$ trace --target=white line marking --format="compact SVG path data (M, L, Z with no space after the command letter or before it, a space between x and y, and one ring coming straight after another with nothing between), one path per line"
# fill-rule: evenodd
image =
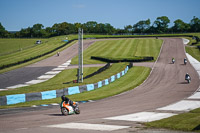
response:
M56 75L43 75L39 77L37 78L39 79L49 79L54 77Z
M57 103L54 103L50 104L55 106L56 105L60 105Z
M65 69L66 68L54 68L53 71L61 71Z
M63 62L62 66L67 66L71 64L68 62L64 63Z
M200 71L200 62L187 53L186 54L186 55L192 65L195 69L196 71ZM199 74L199 76L200 76L200 75Z
M128 128L131 126L123 126L111 125L95 124L79 123L63 123L65 124L61 124L53 125L45 126L45 127L60 128L73 129L77 129L92 130L107 131L119 130L120 129Z
M67 68L69 66L67 65L62 65L58 66L58 68Z
M65 63L71 63L71 60L69 60Z
M161 108L156 109L158 110L164 110L179 111L189 111L200 107L200 101L191 101L183 100L181 101L180 101L171 105L166 106Z
M200 92L197 92L192 95L193 96L188 97L188 99L200 99Z
M50 72L46 72L45 74L50 75L55 75L61 72L62 71L48 71Z
M22 87L29 86L25 84L19 84L17 85L13 85L15 86L6 87L9 89L13 89Z
M165 113L149 112L141 112L137 113L125 115L112 117L105 118L103 119L118 120L129 121L144 122L149 122L162 119L170 117L174 115L175 115L177 114L169 113Z
M0 91L5 91L9 89L7 89L0 89Z
M183 44L188 44L190 41L188 39L182 38L183 42Z
M47 81L45 80L32 80L28 82L25 83L31 85L32 84L36 84Z

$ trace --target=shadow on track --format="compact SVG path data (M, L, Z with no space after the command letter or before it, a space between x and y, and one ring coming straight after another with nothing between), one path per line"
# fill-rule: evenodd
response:
M53 116L64 116L61 114L48 114L46 115Z

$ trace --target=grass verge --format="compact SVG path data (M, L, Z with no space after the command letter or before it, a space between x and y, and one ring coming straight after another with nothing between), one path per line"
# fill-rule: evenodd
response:
M41 43L46 43L48 39L42 39L36 38L32 39L28 39L14 38L12 39L8 38L10 39L1 38L0 41L0 48L1 46L0 52L0 56L14 53L20 51L34 47L39 46L35 44L37 43L36 42L37 40L41 40L43 42Z
M77 79L76 75L77 73L77 69L67 69L63 71L51 79L45 82L29 86L19 88L12 90L2 91L0 94L0 96L16 94L21 94L35 92L39 92L44 91L61 89L73 86L78 86L86 84L95 83L102 80L109 78L109 77L118 73L125 69L127 63L118 63L111 65L109 68L102 72L90 78L86 79L85 79L83 83L75 83L63 84ZM98 70L100 68L98 67L90 67L88 68L84 68L84 76L86 76Z
M109 84L109 85L102 87L92 91L80 93L81 94L70 95L69 98L75 101L94 100L102 99L108 97L119 94L126 91L130 90L136 87L142 83L148 76L151 70L150 68L144 67L139 67L135 66L131 68L130 68L127 74L122 77L114 82ZM34 101L12 105L4 106L0 106L0 108L7 108L20 107L24 107L33 105L37 105L55 103L60 103L62 99L58 98L54 98L56 99L43 100L39 101ZM103 74L100 76L101 77Z
M145 123L145 125L149 128L164 128L174 130L191 131L195 131L200 132L200 108L193 110L187 113L185 113L170 117L170 118L163 119L161 120L148 123Z
M188 47L186 46L185 48L187 53L188 53L193 57L199 61L200 61L200 50L198 48L194 47Z
M115 58L122 58L126 57L127 58L131 58L137 56L150 56L154 57L154 60L156 60L158 55L160 51L160 47L161 47L163 41L159 39L117 39L119 40L114 40L98 41L85 50L83 54L84 64L88 64L103 63L102 61L92 60L91 57L92 56L110 57ZM78 64L78 57L77 55L74 59L73 57L71 64Z
M32 64L47 58L53 56L54 55L59 51L61 51L71 46L78 41L74 41L70 43L62 48L51 53L47 55L41 57L27 62L17 65L10 67L0 70L0 74L5 72L13 70L19 68Z

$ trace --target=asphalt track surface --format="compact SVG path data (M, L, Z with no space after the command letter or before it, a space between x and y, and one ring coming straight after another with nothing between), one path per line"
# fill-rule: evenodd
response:
M55 128L49 128L45 126L56 124L68 123L72 122L81 123L90 123L116 125L128 125L132 127L122 130L112 131L117 133L120 132L134 132L134 127L138 127L138 123L134 122L116 121L101 119L103 118L122 115L146 111L155 111L156 108L162 107L176 102L182 100L190 95L197 90L200 84L199 78L196 71L194 69L189 63L185 66L183 63L183 59L186 57L183 44L182 39L170 38L163 38L164 42L162 48L159 59L157 61L154 65L153 70L149 77L143 84L132 90L119 95L88 103L80 104L81 114L77 115L71 115L66 117L61 115L60 110L58 106L50 107L45 108L47 109L42 109L31 111L24 111L16 113L10 114L0 115L0 132L9 133L13 132L17 133L21 133L30 132L28 133L42 132L47 133L60 132L67 133L65 132L82 133L89 132L93 133L104 132L102 131L69 129ZM189 85L185 82L184 78L186 71L192 76L192 81ZM176 64L171 64L172 56L176 59Z

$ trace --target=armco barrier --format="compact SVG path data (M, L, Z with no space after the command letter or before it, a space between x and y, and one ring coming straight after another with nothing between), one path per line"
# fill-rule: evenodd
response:
M15 104L19 103L32 101L37 100L53 99L54 98L60 97L63 95L71 95L84 92L85 91L90 91L101 87L107 85L112 82L126 74L130 67L132 67L131 62L130 65L125 68L126 69L120 72L115 75L114 75L109 78L102 81L96 82L98 83L84 85L80 86L76 86L62 89L58 90L53 90L41 92L30 93L24 94L19 94L11 95L1 96L0 99L0 106L7 105Z

